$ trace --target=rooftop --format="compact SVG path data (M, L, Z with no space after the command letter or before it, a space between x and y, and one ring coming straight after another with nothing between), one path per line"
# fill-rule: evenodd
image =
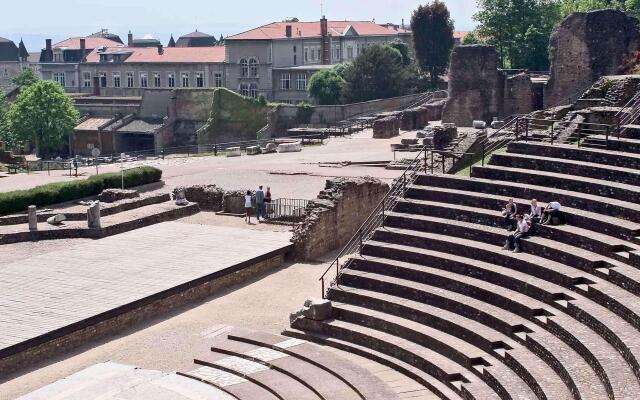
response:
M57 43L53 45L53 48L80 49L80 39L85 39L85 49L94 49L100 47L111 47L122 46L122 44L113 40L107 38L101 37L73 37Z
M269 24L235 35L227 37L226 40L260 40L287 39L286 32L286 26L291 26L292 30L292 37L304 38L319 37L321 34L320 21L308 22L294 22L276 22ZM409 30L401 28L397 30L388 28L371 21L327 21L329 36L344 36L351 30L350 34L362 36L386 36L411 32Z
M169 47L163 48L163 53L159 54L157 47L141 48L121 47L109 48L104 51L105 54L129 54L131 55L122 62L127 63L220 63L225 61L225 46L217 46L215 47L199 47L195 48L191 47ZM87 63L98 63L100 60L100 54L96 48L87 57Z

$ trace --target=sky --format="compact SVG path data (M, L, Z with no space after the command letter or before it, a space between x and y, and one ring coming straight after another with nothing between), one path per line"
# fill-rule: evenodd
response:
M217 36L238 33L268 23L296 17L302 20L318 20L322 12L331 20L374 20L379 23L390 22L401 23L403 18L407 24L413 9L423 2L412 0L251 0L234 1L200 0L61 0L54 2L47 0L30 0L26 3L19 1L0 0L0 36L13 40L17 43L22 37L29 51L38 51L44 47L45 38L51 38L56 42L70 37L87 35L104 28L121 36L124 42L130 29L136 38L153 37L166 43L171 33L176 37L197 30ZM476 10L476 0L444 0L448 7L455 22L456 30L471 30L474 26L472 16Z

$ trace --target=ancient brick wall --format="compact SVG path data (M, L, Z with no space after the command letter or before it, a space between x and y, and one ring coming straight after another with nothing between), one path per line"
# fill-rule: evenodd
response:
M377 179L369 177L361 178L337 178L327 181L325 189L321 191L316 200L311 201L307 207L307 215L303 222L295 226L292 241L294 245L292 253L297 260L314 260L330 251L337 249L345 245L386 194L389 188L387 184Z
M524 72L516 75L508 77L505 82L504 115L527 114L531 113L534 109L534 91L530 76Z
M449 98L443 109L442 122L454 123L458 126L471 126L473 120L483 120L489 123L495 117L502 115L504 79L502 73L498 71L498 55L492 46L482 45L456 46L451 54L448 79L449 91Z
M584 90L599 78L606 75L615 75L627 56L632 52L638 49L640 42L640 34L637 27L638 20L620 11L608 9L594 11L586 13L572 13L554 28L550 40L551 78L545 90L545 108L574 102Z
M400 125L399 118L394 116L390 116L374 121L373 126L373 138L389 138L394 137L399 135Z

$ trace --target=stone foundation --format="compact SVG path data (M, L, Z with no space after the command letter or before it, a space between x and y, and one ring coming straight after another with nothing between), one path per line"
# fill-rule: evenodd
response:
M337 249L345 245L390 189L387 184L377 179L369 177L361 178L337 178L327 181L325 189L307 206L305 219L294 228L292 256L299 260L314 260L330 251Z
M373 126L373 138L389 138L394 137L399 135L400 127L400 121L398 117L386 117L374 121Z

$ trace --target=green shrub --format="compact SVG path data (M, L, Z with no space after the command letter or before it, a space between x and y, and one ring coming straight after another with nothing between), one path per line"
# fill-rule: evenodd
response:
M26 211L29 205L35 205L39 207L70 201L99 194L103 189L112 188L120 188L122 184L122 172L97 174L87 179L70 182L62 182L43 185L26 190L22 190L0 193L0 215ZM162 175L162 170L153 167L143 166L124 171L124 188L139 186L159 181Z

